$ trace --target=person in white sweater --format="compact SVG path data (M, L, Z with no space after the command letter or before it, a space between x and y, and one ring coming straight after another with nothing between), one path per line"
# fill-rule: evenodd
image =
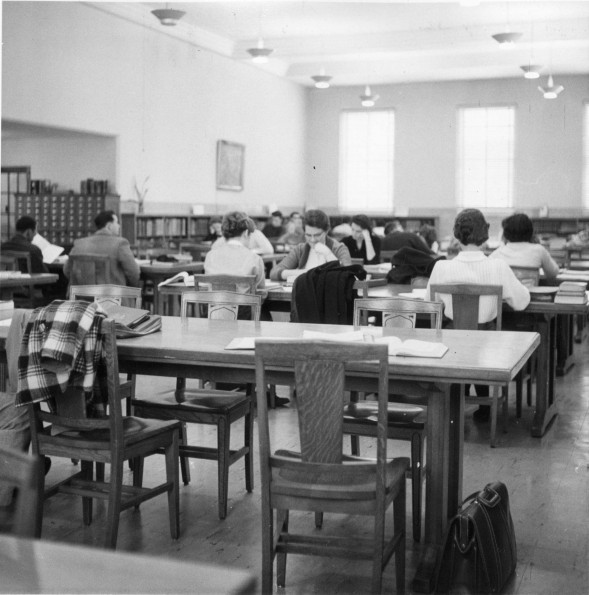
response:
M502 221L504 243L491 254L490 258L499 258L505 261L511 266L542 268L546 279L551 280L555 279L559 272L559 266L552 258L544 246L534 242L534 234L533 223L525 213L516 213Z
M434 267L426 291L425 300L441 300L444 304L444 314L450 321L446 326L451 329L453 316L451 295L432 296L431 285L438 284L470 284L501 285L503 289L503 299L515 310L524 310L530 302L530 295L528 289L522 285L506 262L500 258L489 259L482 251L483 245L489 238L489 225L486 221L482 212L476 209L465 209L458 214L454 223L454 235L459 242L461 250L453 260L439 260ZM479 304L479 329L490 329L497 315L496 300L490 296L481 296ZM489 419L490 407L482 405L473 417L477 421L485 421ZM489 396L489 387L476 385L475 389L478 396Z

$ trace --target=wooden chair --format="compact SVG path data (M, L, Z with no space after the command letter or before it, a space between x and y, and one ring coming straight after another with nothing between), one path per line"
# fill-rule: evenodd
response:
M0 270L20 272L30 274L32 270L31 259L31 254L27 251L15 251L3 250L0 254ZM33 308L39 305L35 297L35 287L31 284L25 289L26 284L23 279L23 290L19 289L17 294L13 296L16 307Z
M452 284L431 284L430 289L431 295L434 297L440 294L451 294L453 315L453 328L461 330L478 330L479 305L480 298L486 296L494 299L497 313L495 330L502 330L502 287L498 285ZM494 387L489 397L482 397L465 395L465 403L487 406L491 407L490 419L491 423L490 442L491 448L496 446L496 433L498 410L499 403L502 403L502 419L503 431L506 433L508 409L508 384L501 387Z
M41 537L43 500L61 492L82 496L84 523L88 525L92 519L92 498L107 499L105 547L116 548L120 512L128 508L137 507L142 502L167 492L171 536L175 539L179 536L178 441L180 423L176 421L163 421L124 417L121 408L115 323L106 319L101 322L101 331L104 337L106 373L105 380L108 396L108 418L88 418L84 392L70 386L61 398L55 399L55 413L41 410L38 402L29 406L33 451L38 456L74 458L81 460L81 471L45 490L44 466L40 464L37 476L42 496L39 500L36 536ZM160 451L164 449L166 460L166 481L152 488L143 488L141 481L143 466L143 457ZM93 463L105 463L110 465L110 477L107 483L93 479ZM135 459L133 485L123 485L124 460ZM60 433L53 435L52 428L60 428Z
M388 397L403 402L388 402L388 439L405 440L411 442L411 465L409 474L412 484L413 532L413 540L419 543L421 535L422 482L425 477L424 461L426 429L425 421L427 415L425 406L409 396L398 395ZM369 314L381 313L382 327L414 328L417 314L430 315L430 327L438 330L442 328L443 308L442 303L392 297L382 298L356 299L354 306L354 326L365 325ZM360 436L376 436L377 410L377 403L369 401L351 403L345 408L344 432L351 434L352 455L360 455Z
M111 267L110 259L107 255L93 254L78 254L69 256L70 267L70 285L98 285L111 283Z
M218 498L219 518L223 520L227 516L228 482L229 467L245 456L245 471L246 491L251 492L253 488L253 446L252 442L254 409L252 395L241 392L200 389L186 389L186 379L178 378L175 394L151 395L132 401L135 414L141 417L160 419L178 419L182 424L191 423L215 425L217 429L217 448L188 445L185 434L179 448L182 476L185 486L191 481L187 458L198 458L218 461ZM261 296L224 292L194 291L182 293L182 317L187 318L189 306L195 305L194 312L198 318L201 314L201 306L208 306L208 318L237 319L237 307L250 307L252 315L252 320L259 321ZM244 446L237 450L230 450L231 423L243 418L245 423Z
M256 294L256 279L255 275L232 275L194 274L194 280L195 290L205 290L209 288L213 291L225 291L252 294Z
M345 557L370 560L372 564L372 592L381 592L383 571L391 556L395 553L397 592L403 592L405 579L405 475L408 465L407 458L387 459L386 413L388 386L388 351L378 344L342 343L297 340L285 342L264 339L256 341L256 375L262 494L262 593L272 593L274 557L277 557L277 585L284 588L288 553ZM343 408L345 404L345 384L346 364L359 361L378 368L378 403L377 460L360 459L343 455ZM269 367L294 368L294 383L297 393L300 452L272 451L266 395L267 375ZM289 531L289 510L373 516L373 534L369 538L298 534ZM393 503L394 535L385 538L385 511Z
M39 462L39 458L11 448L0 447L0 483L17 489L16 503L10 532L16 535L24 537L34 537L37 525L38 498L39 494L37 483Z
M397 250L381 250L380 254L380 258L382 263L392 262L392 259L394 255L399 251Z

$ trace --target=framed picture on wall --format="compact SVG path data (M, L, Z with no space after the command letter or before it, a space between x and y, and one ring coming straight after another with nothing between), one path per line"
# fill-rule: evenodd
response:
M223 140L217 141L217 189L236 191L243 191L243 180L244 160L245 146L240 144Z

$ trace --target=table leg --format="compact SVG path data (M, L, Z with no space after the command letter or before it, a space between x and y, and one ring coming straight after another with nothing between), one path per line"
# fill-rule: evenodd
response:
M557 315L557 359L556 376L564 376L574 364L573 356L574 344L574 315Z
M438 559L442 552L444 536L449 518L455 514L461 501L464 409L458 386L451 388L447 386L441 390L434 387L428 393L427 428L426 506L425 515L425 533L423 546L412 588L415 592L430 593L435 589L435 576Z
M536 329L542 338L538 351L538 357L536 383L536 404L534 418L532 424L531 434L535 437L542 437L551 421L557 414L555 399L556 351L557 329L556 316L548 314L536 317Z

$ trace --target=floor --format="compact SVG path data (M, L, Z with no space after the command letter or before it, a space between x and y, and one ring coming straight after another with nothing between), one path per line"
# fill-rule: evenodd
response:
M512 398L508 432L500 435L498 447L491 450L488 439L489 424L476 425L472 419L472 409L468 410L465 423L464 494L468 494L495 480L503 481L508 487L517 540L518 560L517 573L504 592L521 595L562 594L589 594L589 402L589 346L587 338L582 345L576 345L575 365L565 377L557 379L559 416L542 439L530 437L531 409L525 406L522 420L516 420ZM119 532L118 549L173 557L184 560L199 560L246 569L259 576L261 555L259 475L256 471L257 486L251 494L245 493L243 463L235 464L230 473L229 514L224 522L217 518L216 469L212 462L192 460L192 485L181 487L181 538L175 542L170 538L164 497L143 504L140 510L123 512ZM291 556L287 566L286 588L276 590L286 595L308 593L368 593L370 585L370 567L365 563ZM102 504L97 504L94 523L89 527L82 526L80 501L72 497L58 496L46 502L44 512L43 539L100 546L105 509ZM271 411L274 444L283 448L296 448L295 411L291 407ZM419 548L411 539L411 503L408 483L407 593L417 560ZM325 520L340 531L366 533L370 530L363 521L345 517ZM138 392L171 389L173 380L140 378ZM72 462L55 460L47 481L57 480L71 470ZM189 427L189 438L191 442L214 441L214 433L209 429ZM159 478L163 472L163 457L155 456L146 462L147 477ZM383 592L394 591L394 567L392 563L386 573ZM393 441L391 449L408 456L407 444ZM296 521L312 527L311 515L301 515ZM372 446L367 440L363 445L363 454L370 454ZM242 431L240 426L234 437L239 441Z

